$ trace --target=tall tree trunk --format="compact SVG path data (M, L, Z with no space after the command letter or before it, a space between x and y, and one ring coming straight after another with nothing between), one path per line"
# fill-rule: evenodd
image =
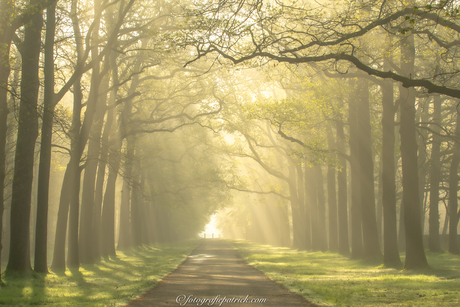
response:
M289 183L290 198L292 219L293 231L293 238L292 247L298 249L302 248L303 244L304 237L302 232L303 228L302 223L304 223L302 218L303 214L302 209L299 203L297 190L296 185L296 172L295 167L292 162L289 162L289 180L288 185Z
M113 107L110 107L107 113L107 118L102 135L101 143L102 145L98 169L94 199L93 222L92 228L93 230L93 251L94 259L99 259L102 255L103 248L102 243L102 214L104 187L104 182L106 171L106 167L109 161L109 149L113 146L109 143L112 142L111 137L113 127L112 127L115 120L115 111ZM115 52L112 52L109 58L108 62L110 66L111 73L112 85L109 97L109 105L115 105L117 94L117 85L119 84L118 75L118 71L116 63L117 56Z
M311 204L309 199L310 183L311 178L310 173L310 172L306 169L310 167L305 162L304 171L304 181L303 179L304 185L305 196L304 209L304 217L305 221L304 226L305 244L306 243L305 247L308 251L312 249L312 211Z
M335 167L329 163L327 173L327 186L328 200L329 224L329 250L336 252L338 251L338 228L337 205L336 176ZM326 129L328 142L328 148L332 153L335 149L335 142L331 126L327 125ZM333 153L331 159L335 160L337 155Z
M453 147L453 154L450 168L449 177L449 207L448 205L449 213L449 252L453 254L459 254L460 250L458 244L457 227L459 218L458 207L458 185L459 179L458 172L458 168L460 160L460 116L457 109L455 109L456 115L456 124L455 133L456 141Z
M415 115L415 89L400 86L401 112L400 128L401 144L402 171L403 177L402 181L403 189L403 196L402 203L404 211L404 217L406 250L405 269L411 269L422 268L428 266L424 250L421 223L420 200L418 176L417 153L418 148L416 138ZM401 48L401 68L405 76L411 76L414 72L415 52L414 39L414 35L411 34L403 40Z
M79 251L79 228L80 206L80 187L81 173L79 166L75 165L77 171L71 173L75 176L72 181L73 181L69 212L68 243L68 256L67 258L68 266L76 268L80 266ZM73 156L75 163L79 163L80 160L90 136L98 108L103 113L105 109L99 107L98 99L99 93L99 87L101 80L99 73L99 63L95 63L92 71L96 76L91 78L91 85L90 92L88 97L84 120L77 138L75 150L73 152ZM91 203L84 203L86 204L84 213L85 217L90 213L85 212L91 207ZM85 227L90 227L89 223L85 223ZM91 168L94 164L90 163ZM93 171L92 167L89 172ZM97 126L95 130L98 130Z
M94 197L94 204L92 228L93 230L92 247L93 259L98 260L101 256L101 218L102 214L103 192L104 182L109 152L109 138L114 120L114 110L112 107L108 112L106 121L102 135L101 143L102 145L99 162ZM115 103L116 93L116 89L114 88L110 96L109 104Z
M11 197L11 180L6 180L12 172L13 164L14 166L15 132L17 129L17 121L7 114L6 118L7 122L6 139L5 150L4 171L5 178L3 182L3 194L6 199ZM10 220L11 206L5 206L3 213L3 226L1 239L3 247L1 251L1 258L7 260L8 258L10 242ZM13 56L17 58L14 68L14 72L11 76L11 80L8 78L9 86L8 91L15 93L19 93L20 75L22 63L20 52L16 49ZM15 98L12 94L7 97L7 110L16 109L15 104Z
M383 261L385 266L392 267L398 267L403 266L399 255L398 244L397 223L396 200L395 165L395 114L393 81L386 81L382 87L382 105L383 109L382 120L382 195L383 217L384 226L383 227Z
M348 201L347 180L347 162L344 156L340 155L339 160L341 168L337 174L337 184L338 192L337 190L338 200L338 229L339 233L338 240L338 249L339 253L344 254L349 254L349 243L348 220L348 209L347 205ZM345 154L345 135L344 130L343 123L341 118L339 118L336 124L337 136L337 150Z
M93 126L90 132L91 136L88 141L88 146L87 157L83 182L82 192L79 234L78 242L79 246L79 258L82 263L94 263L92 247L93 247L93 221L94 199L95 185L98 161L100 149L100 143L103 124L106 111L106 102L109 79L100 74L100 64L96 63L93 67L91 75L91 87L89 99L96 101L92 102L88 102L88 104L92 103L96 104L96 108ZM95 21L92 33L92 41L91 55L93 60L97 59L99 54L98 49L98 44L100 25L100 20ZM100 15L102 9L100 0L94 2L94 16Z
M324 181L321 166L318 165L313 168L314 174L314 179L316 183L316 192L318 212L318 221L319 219L318 228L318 234L319 251L326 251L328 246L327 238L326 215L326 204L324 186Z
M310 217L311 231L311 249L315 251L319 251L321 244L321 236L319 233L320 225L318 206L317 188L317 184L315 176L315 171L313 167L306 165L305 168L305 172L306 198L306 202Z
M108 138L109 150L107 160L109 171L104 196L102 203L102 210L100 222L100 251L102 257L116 256L115 245L115 204L116 182L121 161L121 157L122 141L121 136L125 131L125 119L128 114L121 114L119 121L118 131L109 132ZM118 84L118 69L116 63L116 55L112 54L110 58L110 63L112 75L112 88L110 100L115 102L117 93L116 85ZM115 119L114 109L110 109L108 114L111 118L111 126ZM113 23L112 19L108 16L108 20Z
M406 237L405 233L404 214L404 209L403 202L401 199L399 210L399 224L398 243L398 247L400 251L405 251L406 247Z
M51 268L56 271L61 271L65 270L65 251L67 232L67 225L71 198L75 193L71 190L75 188L75 179L79 168L80 156L78 156L78 139L81 126L81 116L83 95L81 81L81 75L73 86L73 93L74 99L73 103L72 124L70 129L71 143L71 147L70 160L67 166L62 184L56 225L55 238L53 257ZM76 17L77 5L77 1L73 0L71 8L72 23L75 36L76 49L77 53L77 64L82 61L84 51L83 48L83 38L80 31L78 19Z
M132 220L131 227L131 232L133 236L133 245L138 246L142 245L143 232L142 230L145 216L142 213L142 205L143 201L142 196L142 187L140 182L141 170L140 162L140 158L135 157L132 162L132 181L131 204L131 216ZM155 218L151 221L154 225L154 230L156 226Z
M66 169L61 189L56 227L54 248L53 255L53 261L51 267L54 270L60 271L65 270L65 247L67 232L67 224L70 204L72 195L76 194L73 191L75 184L76 173L79 172L79 161L76 157L78 132L80 128L80 121L82 98L82 93L80 79L74 84L74 99L71 132L71 157Z
M440 228L439 217L439 186L441 179L441 154L440 152L441 140L439 135L441 128L442 105L440 95L435 95L433 102L433 124L431 128L433 131L432 138L431 161L430 184L430 194L429 217L429 237L428 248L432 251L437 252L442 251L439 232Z
M101 253L103 257L116 256L115 245L115 203L116 181L117 178L121 160L121 140L114 140L115 144L111 147L108 160L109 162L109 174L107 179L107 183L104 195L101 222Z
M79 231L79 255L82 263L94 263L94 254L92 250L93 246L93 228L94 202L97 170L101 145L100 143L102 130L106 108L106 104L105 100L106 94L104 94L108 87L108 80L106 78L102 87L101 95L99 95L99 100L94 123L90 138L88 142L88 147L87 158L85 166L85 171L83 181L81 207L81 215Z
M51 162L51 152L52 132L54 117L54 109L55 105L54 96L54 48L55 26L55 18L56 2L47 9L45 52L44 75L45 76L44 85L44 104L41 135L40 156L38 178L37 201L36 229L35 234L35 247L34 268L35 272L48 273L47 260L47 239L48 217L49 186Z
M349 116L348 120L350 129L349 143L350 151L351 181L351 205L350 210L351 218L350 216L351 224L351 257L355 259L363 257L363 247L361 213L361 194L360 190L361 186L361 172L359 160L360 160L359 143L359 135L360 135L358 123L358 106L354 96L349 98ZM356 85L355 82L351 81L350 84L353 89Z
M81 169L79 165L79 159L75 158L73 166L72 165L73 170L71 173L73 178L71 180L71 187L70 198L69 211L68 234L67 267L78 268L80 265L79 255L78 236L78 232L80 204L80 191L81 173ZM77 142L77 151L79 151L78 147L83 145Z
M372 143L370 117L370 112L369 89L368 80L364 78L359 78L357 92L357 111L358 127L360 135L359 142L359 159L361 175L361 186L360 190L363 239L364 257L379 258L382 256L379 244L375 208L374 166L372 151Z
M131 221L130 217L132 213L130 209L131 190L132 182L132 172L135 149L135 145L136 139L133 137L127 137L127 148L125 168L122 191L121 199L120 212L120 227L118 245L118 249L126 249L132 245L132 236L130 223Z
M418 158L419 180L419 192L421 219L421 223L422 235L424 234L425 224L425 208L426 210L425 189L426 182L427 166L426 141L428 138L428 134L426 129L420 129L417 133L418 151ZM429 119L429 115L428 111L429 107L428 101L423 103L419 103L419 118L420 123L426 123Z
M306 212L305 211L305 190L304 175L302 170L302 166L303 165L300 164L296 165L297 183L297 198L299 207L301 211L302 216L305 216ZM302 239L301 245L298 247L303 250L306 250L308 245L309 245L309 238L305 237L303 241ZM305 226L309 223L306 220L302 225L302 226L304 230ZM302 232L305 236L305 232L303 229ZM300 160L299 163L301 163Z
M449 224L449 212L448 207L445 213L443 228L441 233L443 236L447 235L447 231L449 227L448 228Z
M133 162L135 152L136 136L127 136L127 145L126 149L127 151L125 169L125 179L123 183L122 201L120 209L120 221L119 244L119 248L128 248L131 244L132 238L130 222L130 213L131 209L130 205L131 181ZM131 118L132 110L132 99L137 95L136 91L139 85L139 74L135 74L132 80L128 94L128 98L125 102L121 118L121 126L120 126L122 137L127 134L129 127L129 122ZM140 72L142 59L137 57L134 67L134 72ZM141 44L141 48L143 49L147 48L148 39L142 39Z
M1 267L1 261L3 230L4 197L4 190L6 173L6 151L7 129L7 120L9 112L8 105L8 80L10 72L10 68L9 57L12 34L12 30L10 26L10 19L14 16L13 12L14 10L13 1L1 0L0 5L0 269ZM0 283L1 281L1 273L0 275Z
M378 179L378 188L376 200L376 213L377 229L379 241L379 245L383 247L383 199L382 201L383 196L383 192L382 187L383 183L382 172L382 164L381 157L379 162Z
M21 97L18 120L19 122L15 158L11 207L11 224L10 228L11 234L9 258L6 271L10 272L26 272L31 271L30 254L30 211L34 160L35 144L38 133L38 116L37 111L39 83L39 60L41 44L41 30L43 22L42 12L38 11L25 26L23 58L22 59ZM39 4L39 0L30 0L31 5Z

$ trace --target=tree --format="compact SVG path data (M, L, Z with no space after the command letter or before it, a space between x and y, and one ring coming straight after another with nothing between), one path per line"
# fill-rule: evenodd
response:
M3 238L2 232L3 228L4 198L4 192L6 160L6 150L7 128L7 120L9 111L7 102L8 86L8 79L10 71L9 53L11 42L11 28L9 25L13 14L11 13L13 9L13 2L5 0L0 1L0 238ZM2 243L0 239L0 253L2 250ZM0 267L1 265L1 255L0 257Z
M91 72L91 95L88 99L97 100L93 126L91 130L88 142L87 158L85 168L82 190L80 220L78 241L79 249L79 260L83 263L92 263L94 260L92 250L93 220L94 197L96 176L100 147L100 142L104 119L107 109L106 103L109 84L109 77L101 73L101 63L95 63ZM92 39L94 42L91 47L91 54L93 59L96 60L99 53L97 42L99 39L99 32L101 28L100 21L96 19L92 32ZM102 12L102 5L101 1L94 1L94 16L99 16ZM109 60L105 60L105 65L108 66ZM96 103L92 101L87 104Z
M401 139L401 151L403 180L403 203L406 246L406 252L405 269L413 269L428 266L424 250L421 225L418 175L417 154L417 148L415 122L415 90L412 88L405 88L400 85L401 117L400 133ZM402 43L401 50L401 69L405 75L409 75L413 73L414 69L415 56L414 35L410 33Z
M30 242L29 227L33 172L35 145L35 141L38 135L38 116L37 112L39 81L38 71L39 69L39 60L41 44L41 32L43 20L41 11L37 11L32 17L30 22L25 25L25 30L22 54L21 103L20 101L19 122L16 148L11 209L11 235L9 259L6 270L10 273L15 272L26 273L31 270L30 257ZM29 5L35 5L40 2L37 0L31 0Z
M55 247L52 267L57 270L61 270L65 268L65 240L68 218L69 224L69 246L68 261L71 266L78 267L80 263L79 259L78 240L79 212L79 193L80 189L79 184L80 172L79 163L87 143L93 122L97 107L97 99L88 99L84 119L80 126L76 121L73 130L76 134L75 145L71 152L71 156L63 183L57 221ZM98 59L101 59L111 51L111 47L116 43L119 31L123 24L125 18L135 1L131 0L126 3L122 1L119 3L120 9L117 20L113 22L113 26L109 29L109 33L105 47L98 55ZM75 116L81 112L81 106L78 101L82 98L80 95L75 99L75 108L74 117L77 121L81 120ZM98 86L91 86L90 92L92 91L89 96L98 95ZM79 33L78 20L74 19L74 32ZM88 66L98 65L98 62L93 60ZM86 52L84 57L80 56L79 63L85 60ZM98 85L101 80L99 77L93 85ZM77 40L81 40L81 35L77 35ZM75 91L76 94L81 91Z
M429 241L428 246L431 251L437 252L441 251L441 245L439 231L440 231L439 222L439 199L441 175L442 174L441 167L441 155L440 157L441 138L439 134L441 130L442 105L440 101L440 95L435 95L433 103L433 127L431 128L433 131L433 137L431 155L430 197L429 216Z
M385 81L381 86L382 90L382 106L383 110L382 115L382 190L383 220L384 224L383 231L383 261L386 266L391 267L397 267L402 266L399 254L397 242L397 224L396 201L395 166L395 112L393 82L389 81ZM387 67L388 67L390 58L385 58Z
M351 180L351 202L350 206L351 234L351 258L362 258L364 254L363 247L362 236L361 195L360 189L362 188L361 180L363 180L361 174L360 153L359 149L360 140L359 138L360 132L358 124L358 106L355 97L349 97L349 112L348 121L350 132L349 140L350 156ZM355 82L351 80L350 85L355 89Z
M338 213L339 244L338 251L343 254L347 255L350 252L349 247L348 222L348 209L347 204L348 200L347 181L347 163L345 158L341 155L339 157L340 169L337 176ZM340 115L336 122L337 138L337 150L344 153L345 151L345 139L343 123Z
M329 164L327 171L327 190L329 226L329 251L337 252L339 247L338 238L338 226L337 203L336 174L336 171L333 165ZM329 124L326 128L327 137L328 141L328 148L331 152L335 150L336 145L332 133L332 129ZM333 154L331 158L335 160L336 155Z
M236 64L251 61L258 58L293 64L321 62L338 63L335 67L340 68L340 62L345 61L368 74L383 78L389 78L399 82L406 88L419 86L425 88L428 92L444 94L454 97L460 97L460 90L455 88L455 77L458 73L457 69L446 62L444 73L450 76L446 84L437 84L436 75L428 75L424 78L413 78L398 72L382 70L382 66L375 68L368 64L368 55L359 48L357 43L362 37L371 36L382 27L395 34L404 34L411 31L432 40L440 47L448 50L456 44L448 34L460 31L460 27L454 21L455 4L447 2L419 7L412 3L406 5L391 1L381 5L356 2L349 2L339 8L334 1L321 3L298 3L287 5L280 3L265 6L257 1L253 2L226 1L198 6L189 12L188 17L195 20L198 28L190 28L190 35L185 35L184 44L194 46L196 58L191 62L213 53ZM331 17L324 21L321 16L323 11L331 12ZM442 26L446 31L435 33L436 26ZM297 28L307 28L309 32L297 31ZM218 16L211 21L206 19L211 16ZM259 20L250 24L248 20ZM245 40L241 37L255 38ZM318 49L323 51L319 56ZM238 36L236 43L232 41ZM363 8L366 13L364 18L363 12ZM273 28L274 23L279 26ZM209 22L213 22L211 28Z
M357 115L356 119L358 123L359 143L359 158L361 182L360 191L361 211L364 253L365 257L376 258L380 258L381 254L378 237L375 208L374 177L374 173L372 149L371 127L370 116L369 86L367 79L358 79L357 93Z
M47 252L48 205L49 193L49 186L51 159L51 145L55 103L54 98L54 49L56 9L56 2L46 9L47 11L45 49L45 66L44 70L45 78L44 101L41 137L40 156L37 195L37 215L36 222L35 245L34 270L37 272L48 273Z
M459 254L460 250L458 245L458 241L457 230L460 213L458 211L458 184L459 180L458 171L458 166L460 162L460 145L458 141L458 137L460 136L460 114L456 108L456 122L455 133L456 141L453 147L453 154L451 163L450 167L449 178L449 208L448 206L449 214L449 252L453 254Z

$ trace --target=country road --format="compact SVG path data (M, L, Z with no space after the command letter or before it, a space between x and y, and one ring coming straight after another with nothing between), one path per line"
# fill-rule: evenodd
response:
M130 302L127 306L132 307L136 306L140 307L185 306L230 306L235 307L244 306L249 307L256 306L291 307L316 306L299 295L291 292L267 278L264 274L246 263L241 257L238 252L223 241L216 239L205 239L187 258L178 268L142 296Z

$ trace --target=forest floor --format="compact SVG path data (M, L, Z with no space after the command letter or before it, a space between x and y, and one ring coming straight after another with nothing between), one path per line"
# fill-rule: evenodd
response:
M79 270L66 270L65 274L57 274L52 271L49 275L33 273L30 277L10 276L4 276L5 286L0 287L0 306L34 306L38 305L45 306L117 306L124 305L156 284L165 276L175 269L199 244L201 240L190 240L166 244L160 244L129 249L124 251L117 251L117 257L106 259L91 265L82 265Z
M330 252L315 252L299 251L284 247L276 247L258 244L246 241L228 241L243 257L248 263L263 272L271 279L283 285L292 291L300 294L309 300L321 306L443 306L460 306L460 256L447 253L426 253L430 268L416 271L409 271L383 267L381 263L352 260L345 256ZM400 255L404 263L404 253Z
M287 307L311 307L316 306L299 295L289 291L284 287L268 279L263 273L246 263L235 249L228 245L226 241L215 239L205 239L177 269L140 297L130 302L127 306L132 307L139 307L188 306L227 306L238 307L242 306Z

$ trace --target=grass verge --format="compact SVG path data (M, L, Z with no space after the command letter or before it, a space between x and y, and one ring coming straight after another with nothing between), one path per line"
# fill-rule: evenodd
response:
M324 306L460 306L460 257L447 253L426 253L431 268L421 271L408 271L386 268L378 264L367 263L359 260L352 260L336 253L299 251L286 248L261 245L245 241L228 241L232 246L236 248L247 262L266 274L271 279L282 284L293 292L299 293L312 302Z
M199 243L199 239L169 244L162 244L151 246L145 246L125 251L117 251L117 257L103 260L95 265L84 265L78 270L68 270L63 274L34 274L29 278L10 276L4 278L5 285L0 290L0 306L31 306L35 305L58 306L117 306L122 305L142 294L146 290L152 287L167 274L174 270Z

